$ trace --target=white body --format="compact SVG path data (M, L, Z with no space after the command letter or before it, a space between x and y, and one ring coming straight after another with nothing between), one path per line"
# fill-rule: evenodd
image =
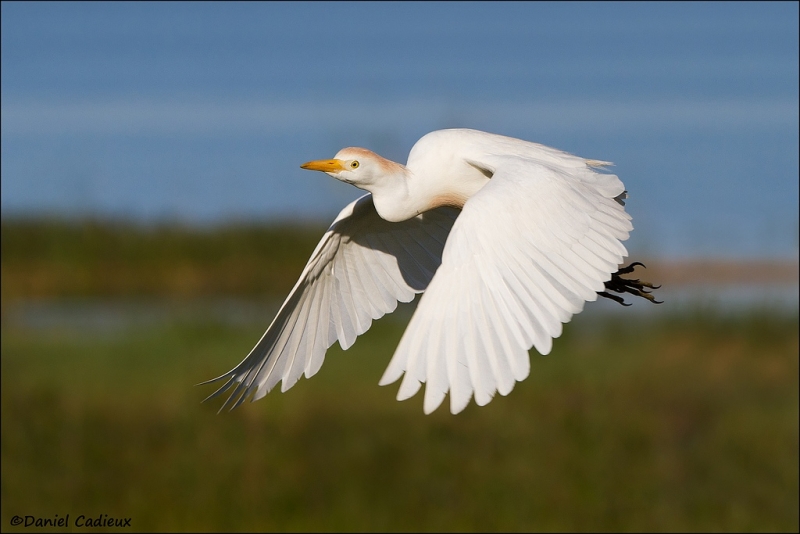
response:
M624 186L616 176L593 170L609 163L580 158L539 144L473 130L434 131L420 139L411 150L406 166L391 162L367 150L353 147L341 150L334 160L310 162L303 167L318 170L371 192L345 208L326 233L277 316L253 350L239 365L218 379L229 379L213 396L236 386L228 401L234 407L252 394L259 399L282 379L284 392L304 373L309 377L318 371L327 348L337 339L344 350L380 316L394 310L398 301L409 302L416 293L426 291L380 383L388 384L405 375L397 396L400 400L410 397L426 382L424 409L427 414L440 405L448 391L453 414L464 409L473 395L479 405L487 404L498 390L503 396L530 373L529 348L547 355L565 323L601 290L627 254L623 242L633 228L623 206Z

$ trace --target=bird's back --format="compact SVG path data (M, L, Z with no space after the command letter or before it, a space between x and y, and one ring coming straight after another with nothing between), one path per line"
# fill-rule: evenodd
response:
M585 159L554 148L520 139L469 129L447 129L431 132L420 138L412 148L408 157L407 168L414 173L424 176L423 180L468 199L487 183L494 173L498 158L517 158L549 167L567 179L590 183L596 189L607 196L615 196L624 192L624 186L616 175L596 172L593 168L609 166L609 162Z

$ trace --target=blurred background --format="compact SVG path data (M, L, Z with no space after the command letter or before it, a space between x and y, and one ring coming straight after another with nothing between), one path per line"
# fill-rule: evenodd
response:
M2 405L2 529L16 531L12 517L130 517L136 530L798 530L798 275L799 91L797 3L132 3L1 3ZM363 146L402 163L415 141L430 130L465 126L543 143L588 158L612 161L628 190L635 229L627 245L633 259L646 262L642 277L662 284L663 305L592 303L569 324L546 359L532 351L532 374L507 397L452 417L443 409L423 417L421 396L396 403L396 386L376 386L413 310L413 303L378 322L346 353L333 346L319 375L229 414L215 415L220 403L199 404L214 389L192 385L220 374L239 362L260 337L331 219L362 191L299 167L304 161L331 157L344 146Z

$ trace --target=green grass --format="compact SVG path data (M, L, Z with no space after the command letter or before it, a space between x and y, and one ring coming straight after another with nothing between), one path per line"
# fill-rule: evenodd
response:
M393 399L398 386L376 386L405 325L401 321L381 320L347 352L332 347L319 374L282 394L277 390L257 402L217 416L218 400L199 404L214 386L192 386L237 364L261 334L262 325L235 327L200 321L105 332L24 329L5 324L2 331L2 529L9 532L12 515L131 517L134 530L465 530L651 530L798 531L798 324L796 315L689 316L635 321L633 313L600 321L575 318L548 358L532 354L531 376L506 396L452 417L444 406L430 416L423 415L421 394L401 404Z
M655 530L798 531L798 317L758 312L719 315L710 309L640 318L637 306L601 320L582 313L569 324L548 358L532 354L531 376L506 396L452 417L445 406L424 417L421 394L401 404L394 400L398 385L376 386L406 325L395 316L380 321L346 353L333 346L319 375L230 413L216 414L221 399L200 403L214 387L193 385L228 370L248 352L271 318L233 327L190 312L193 299L244 297L268 302L286 295L323 231L321 227L268 227L242 224L203 229L168 226L147 227L108 221L2 220L2 360L2 531L31 530L11 525L12 516L91 516L130 517L135 531L302 530L517 530ZM114 303L166 298L175 314L121 329L67 326L30 329L13 319L17 304L43 298L70 305L89 296Z
M31 220L3 219L0 229L2 264L2 303L39 298L63 298L169 296L178 298L202 296L246 296L269 295L283 297L293 285L325 229L322 225L289 226L236 223L203 229L176 225L145 226L119 221L89 220Z

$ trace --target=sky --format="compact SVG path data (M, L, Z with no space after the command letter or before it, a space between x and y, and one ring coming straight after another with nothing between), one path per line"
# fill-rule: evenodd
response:
M330 158L343 146L363 146L402 163L416 140L431 130L455 127L474 128L542 143L588 158L610 161L631 195L627 207L635 227L628 247L632 253L660 257L798 258L798 109L798 3L527 3L511 2L200 3L2 2L1 155L2 217L27 216L97 217L204 225L234 220L328 222L362 191L299 167L305 160Z

